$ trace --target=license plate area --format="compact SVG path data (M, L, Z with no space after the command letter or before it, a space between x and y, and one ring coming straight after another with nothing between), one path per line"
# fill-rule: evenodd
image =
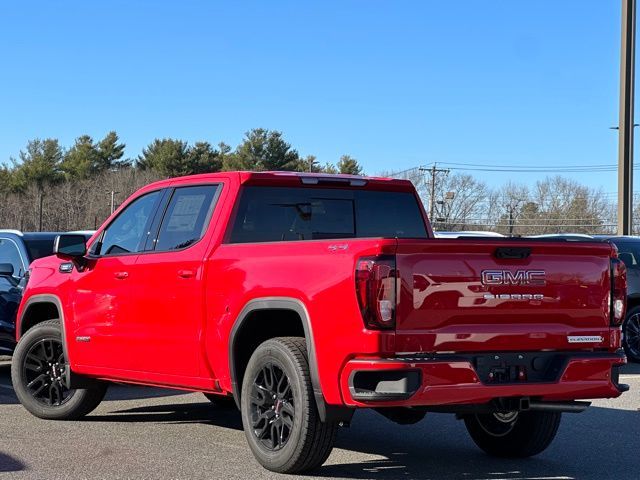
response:
M549 352L499 353L473 356L473 365L480 380L486 384L508 384L553 382L557 381L563 370L567 360L565 355Z

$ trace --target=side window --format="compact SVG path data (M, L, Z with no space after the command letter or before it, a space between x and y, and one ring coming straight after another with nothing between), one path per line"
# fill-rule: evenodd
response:
M114 255L141 251L147 236L149 225L153 217L154 212L161 195L160 191L156 191L145 195L137 199L127 206L118 216L106 229L102 236L102 240L94 253L105 255Z
M155 251L165 251L185 248L200 240L204 233L214 205L218 185L206 185L204 186L182 187L175 190L169 203L161 225L155 247Z
M24 266L18 249L14 242L8 239L0 239L0 263L10 263L13 267L14 272L12 277L21 278L24 274L25 265Z

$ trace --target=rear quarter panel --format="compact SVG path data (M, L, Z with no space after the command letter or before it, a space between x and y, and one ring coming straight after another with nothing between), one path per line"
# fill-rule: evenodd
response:
M224 389L230 390L228 350L229 337L235 321L246 304L253 299L272 297L286 297L300 300L306 307L311 325L321 388L327 402L331 404L341 403L338 377L343 364L352 357L384 352L394 352L393 333L382 333L365 329L355 295L354 272L356 259L361 256L394 252L395 240L363 239L357 240L281 242L250 244L222 244L208 261L207 298L209 317L206 334L206 351L217 353L210 357L211 369L217 374ZM342 248L331 248L337 244Z

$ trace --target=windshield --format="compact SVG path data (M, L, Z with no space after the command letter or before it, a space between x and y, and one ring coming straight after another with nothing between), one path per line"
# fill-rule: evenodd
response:
M640 242L614 242L618 250L618 255L619 257L628 269L636 269L640 268Z
M31 261L44 257L49 256L53 254L53 250L54 238L50 238L48 239L25 240L25 244Z

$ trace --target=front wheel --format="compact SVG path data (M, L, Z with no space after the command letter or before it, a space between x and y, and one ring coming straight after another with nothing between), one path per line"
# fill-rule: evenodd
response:
M12 381L15 393L22 405L32 414L42 419L65 420L80 418L95 409L102 400L106 392L107 383L97 382L94 387L85 389L68 389L65 384L65 373L67 366L63 350L61 328L58 320L50 320L38 324L27 331L21 338L13 354L11 369Z
M300 473L319 467L328 457L334 445L337 431L337 423L321 423L314 399L305 339L297 337L283 337L269 340L261 344L252 355L245 372L242 386L241 409L244 430L250 447L258 462L269 470L280 473Z
M493 456L506 457L529 457L539 454L549 446L557 434L561 418L561 413L553 412L527 412L514 412L470 415L464 417L465 424L470 435L478 447Z

